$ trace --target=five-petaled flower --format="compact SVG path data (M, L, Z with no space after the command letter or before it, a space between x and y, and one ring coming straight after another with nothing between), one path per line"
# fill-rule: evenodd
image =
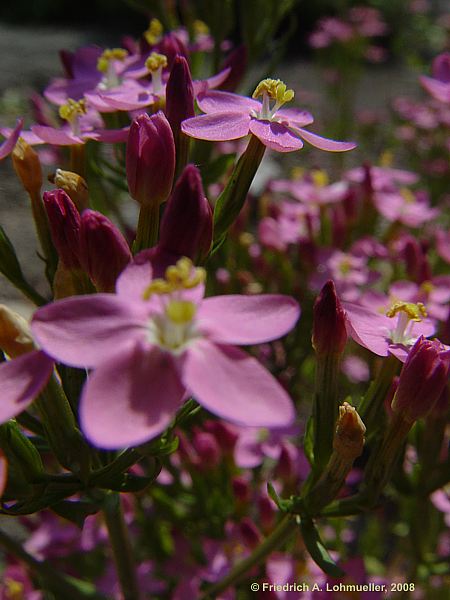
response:
M295 415L291 399L273 376L266 371L256 359L238 349L234 345L248 345L269 341L284 335L293 327L299 316L299 305L290 297L278 295L241 296L237 295L204 298L204 269L194 269L189 259L183 258L166 269L165 278L152 279L150 263L130 265L117 280L116 294L100 294L68 298L43 307L36 312L32 324L34 336L49 355L67 365L92 369L81 398L80 415L82 429L91 443L104 448L118 448L142 443L161 433L170 423L185 397L190 394L207 409L221 417L242 425L275 427L289 426Z
M323 150L339 152L353 149L356 145L351 142L343 142L326 139L302 128L315 120L309 112L294 108L282 108L284 104L292 100L294 96L293 90L288 90L282 80L266 79L258 84L251 99L233 93L217 91L208 91L197 96L197 104L205 114L185 120L182 125L182 131L191 137L213 141L224 141L238 139L252 132L265 146L280 152L289 152L303 148L302 138L313 146ZM262 96L262 102L256 99Z

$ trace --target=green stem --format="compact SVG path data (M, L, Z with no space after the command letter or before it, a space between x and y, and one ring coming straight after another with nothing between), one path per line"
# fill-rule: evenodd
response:
M55 570L45 561L39 561L25 551L21 545L0 529L0 545L4 547L7 551L24 563L41 579L45 582L46 588L50 590L59 598L66 598L72 600L85 600L88 598L94 600L105 600L104 596L96 592L94 588L89 584L72 578L65 577Z
M217 598L219 594L226 590L232 585L238 582L255 567L261 564L265 559L269 555L287 541L292 534L298 530L291 515L286 515L280 522L270 535L255 549L251 555L235 565L227 575L220 581L206 589L200 600L204 600Z
M136 238L133 244L133 252L136 253L147 248L151 248L157 244L159 231L159 205L152 204L148 205L141 205L136 235Z
M250 140L246 149L236 164L229 180L225 188L217 200L214 212L214 240L215 244L219 242L226 233L229 227L233 224L244 204L249 189L264 155L265 147L256 136L251 135Z
M384 422L384 402L391 386L394 377L397 373L400 367L400 362L395 356L391 355L384 359L378 376L371 384L358 409L359 414L367 429L368 436L372 437Z
M135 566L132 554L132 548L128 533L128 527L125 523L119 494L111 492L105 498L103 509L103 514L108 531L115 564L120 585L124 600L139 600L140 595L136 577Z
M321 473L325 468L332 453L333 445L334 432L339 411L338 392L338 387L340 355L335 353L331 353L323 356L317 356L315 380L315 391L313 408L314 430L314 469L317 473Z

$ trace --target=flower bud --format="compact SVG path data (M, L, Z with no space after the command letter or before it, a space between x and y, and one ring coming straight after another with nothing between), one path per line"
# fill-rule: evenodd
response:
M42 173L40 161L37 154L30 145L25 142L22 138L19 138L12 153L12 160L15 171L24 188L30 195L39 194L42 186Z
M339 408L339 417L336 425L336 429L333 444L333 448L336 453L345 460L352 461L362 454L366 428L355 408L345 401Z
M186 59L182 56L176 56L171 70L166 89L166 114L175 138L179 134L181 122L184 120L195 116L194 105L194 92L190 70Z
M219 445L213 435L209 433L201 431L195 431L192 440L192 444L198 456L198 466L203 470L207 470L215 468L219 463L221 459L221 454Z
M255 523L248 517L244 517L239 525L239 531L246 546L252 549L256 548L260 544L262 540L262 536Z
M159 246L165 251L178 256L186 256L195 261L198 258L204 258L208 253L211 246L213 229L212 211L203 189L200 173L194 165L188 165L181 174L168 201L161 223Z
M313 321L313 328L312 343L317 355L334 354L342 354L347 340L347 335L345 319L345 312L337 296L333 280L329 280L323 287L318 297L315 302L313 312L314 316Z
M113 292L117 278L132 258L127 242L120 232L108 218L99 212L88 209L81 214L80 237L80 251L79 258L82 267L87 273L98 290L104 292Z
M152 206L157 206L166 200L170 193L173 181L175 166L175 146L172 131L168 122L163 113L160 111L150 117L146 114L139 115L131 125L127 144L126 161L127 180L130 193L133 198L143 205Z
M79 175L70 171L65 171L58 168L53 176L49 176L49 181L55 184L56 187L64 190L71 198L79 212L81 212L89 206L88 192L88 188L85 180Z
M6 305L0 305L0 348L12 358L14 358L33 350L34 346L29 327L27 321L19 314L11 310Z
M188 53L186 47L177 35L171 32L165 35L164 35L157 47L159 53L163 54L167 57L169 66L171 66L177 56L181 56L187 58Z
M52 238L54 245L63 264L67 269L72 269L79 268L79 236L81 220L80 215L71 199L65 191L61 189L57 189L43 194L44 205L47 213Z
M427 340L421 335L410 351L401 371L397 390L392 403L392 409L395 414L401 415L404 420L412 423L428 414L440 397L448 380L450 365L450 349L446 347L437 340Z

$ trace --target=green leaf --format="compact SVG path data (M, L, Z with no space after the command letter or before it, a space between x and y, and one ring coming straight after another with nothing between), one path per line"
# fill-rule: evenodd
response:
M336 578L343 577L345 573L332 559L322 541L312 519L302 516L300 522L300 527L305 545L314 562L328 575Z
M78 526L81 530L83 528L84 522L87 517L96 513L99 511L99 506L91 502L81 501L63 501L53 505L51 508L56 514Z

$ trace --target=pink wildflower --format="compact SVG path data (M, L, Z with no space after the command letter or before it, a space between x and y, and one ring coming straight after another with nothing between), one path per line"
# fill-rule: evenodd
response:
M84 389L80 405L80 421L85 434L94 444L106 448L116 448L143 443L161 433L168 425L187 394L191 394L207 409L221 417L243 425L279 427L288 425L295 419L292 402L280 384L253 358L233 346L265 342L284 335L293 327L299 315L299 307L293 299L277 295L243 296L222 296L204 299L203 269L193 269L190 260L185 258L167 269L165 279L153 279L150 263L129 266L119 278L116 286L117 294L101 294L64 299L39 309L34 316L32 328L36 337L49 354L69 365L94 369Z
M6 139L0 146L0 160L4 159L7 156L12 152L20 136L23 125L23 119L18 119L16 126L13 130L9 130L6 134L6 130L2 130L2 135L4 131Z
M197 99L198 106L206 114L188 119L182 123L182 131L192 137L212 141L224 141L238 139L252 132L265 146L280 152L289 152L301 149L303 145L302 138L315 147L328 151L346 151L355 148L355 143L329 140L302 128L312 123L314 119L310 113L294 108L286 109L281 107L294 98L294 91L286 89L286 85L279 80L265 79L259 83L251 99L230 92L210 91L199 95ZM262 103L256 99L262 95ZM271 107L271 100L275 101Z

